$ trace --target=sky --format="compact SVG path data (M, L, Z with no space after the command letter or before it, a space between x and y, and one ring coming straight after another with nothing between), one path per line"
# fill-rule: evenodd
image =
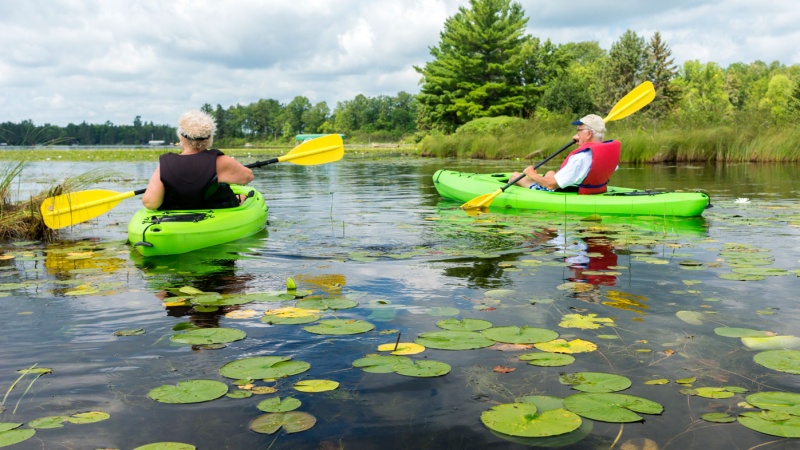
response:
M420 75L412 68L431 61L430 48L438 46L444 22L462 7L470 8L467 0L0 0L0 123L30 120L37 125L95 123L131 124L138 115L143 121L173 126L183 112L209 104L225 108L271 98L285 105L297 96L305 96L313 104L325 101L330 109L361 94L370 97L419 92ZM800 64L800 11L794 0L601 0L589 1L517 0L528 19L528 34L557 44L595 40L606 51L629 29L648 40L658 30L679 66L689 60L719 63L723 68L735 62L776 61L786 65Z

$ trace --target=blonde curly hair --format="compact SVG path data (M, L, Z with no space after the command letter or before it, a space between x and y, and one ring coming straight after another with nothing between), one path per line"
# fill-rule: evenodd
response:
M216 125L212 116L204 112L197 110L193 110L185 113L179 118L177 132L178 137L192 147L197 148L205 149L210 147L212 143Z

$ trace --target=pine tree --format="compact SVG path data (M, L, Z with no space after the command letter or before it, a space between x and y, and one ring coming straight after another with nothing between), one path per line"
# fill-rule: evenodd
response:
M679 92L676 86L672 85L672 81L678 73L678 69L674 64L671 51L668 45L662 39L660 32L656 31L651 38L646 48L647 58L647 62L645 70L645 77L653 83L656 91L656 97L651 105L649 109L654 116L660 117L672 111L677 105L679 101Z

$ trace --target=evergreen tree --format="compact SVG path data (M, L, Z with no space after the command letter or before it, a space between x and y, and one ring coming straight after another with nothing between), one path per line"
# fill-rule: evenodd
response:
M602 69L599 73L600 83L596 86L600 89L595 94L601 111L609 111L617 101L633 89L645 79L644 71L647 60L647 56L644 38L640 37L633 30L627 30L618 41L613 44L609 53L609 58L605 60Z
M458 13L446 20L439 45L429 50L434 59L423 67L413 67L422 75L421 88L418 98L420 106L420 121L423 126L452 132L460 125L476 118L504 115L521 115L525 105L525 91L521 83L520 54L529 37L523 33L528 22L520 5L509 0L470 0L470 8L460 7Z
M645 77L653 83L656 93L656 97L648 110L657 117L661 117L670 112L676 107L679 100L679 92L672 82L678 72L678 68L674 64L674 60L670 48L662 39L660 32L656 31L651 38L646 49L647 57L647 61L645 69Z

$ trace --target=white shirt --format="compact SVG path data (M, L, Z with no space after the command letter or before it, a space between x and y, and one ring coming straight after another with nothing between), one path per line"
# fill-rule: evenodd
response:
M558 170L554 177L559 187L561 188L578 185L583 181L588 174L591 167L592 159L592 155L591 150L579 153L569 158L567 164L562 168Z

